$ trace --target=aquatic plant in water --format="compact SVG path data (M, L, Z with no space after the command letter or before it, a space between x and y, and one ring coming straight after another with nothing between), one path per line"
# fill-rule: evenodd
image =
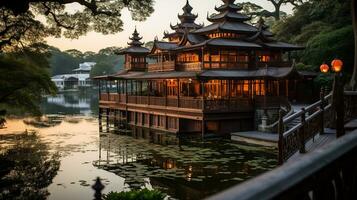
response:
M166 196L165 194L157 190L152 190L144 189L142 190L136 190L124 192L111 192L106 195L104 195L104 200L139 200L137 199L144 200L163 200Z

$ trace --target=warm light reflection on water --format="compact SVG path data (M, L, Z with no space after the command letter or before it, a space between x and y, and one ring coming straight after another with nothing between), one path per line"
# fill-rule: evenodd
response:
M104 193L111 191L120 191L146 187L159 189L173 197L180 199L199 199L223 190L233 185L255 176L276 166L274 150L267 148L232 143L228 141L200 142L183 143L181 148L176 145L165 145L153 144L150 138L143 139L138 136L119 135L103 133L99 134L98 120L90 115L83 116L75 115L52 115L59 112L50 112L48 117L38 121L31 119L9 119L6 125L7 129L0 129L0 162L3 156L22 148L27 148L16 153L19 159L31 163L31 159L26 151L34 151L36 160L32 165L45 175L47 166L37 166L47 162L52 164L53 181L50 177L41 196L45 196L49 194L48 199L58 200L67 199L92 199L93 191L90 186L94 183L94 179L98 176L102 178L105 185ZM24 177L24 184L29 182L44 181L35 177L28 180ZM47 154L55 154L59 152L59 157L51 157ZM20 136L27 129L28 136ZM37 193L36 183L33 189L33 194ZM38 132L36 137L30 134L34 131ZM59 163L59 169L55 168Z

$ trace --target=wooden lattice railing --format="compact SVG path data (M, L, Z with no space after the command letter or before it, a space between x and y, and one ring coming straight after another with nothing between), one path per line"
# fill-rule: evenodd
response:
M322 96L321 100L305 108L284 119L282 112L280 112L278 130L279 138L278 145L279 151L278 158L280 165L286 161L293 155L297 152L305 153L305 146L308 141L318 134L324 134L324 128L329 125L332 121L333 117L330 117L333 115L332 102L332 94L327 95L326 97Z

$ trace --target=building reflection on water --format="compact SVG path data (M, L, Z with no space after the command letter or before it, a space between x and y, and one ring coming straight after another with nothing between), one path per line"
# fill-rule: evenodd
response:
M55 96L49 96L45 97L42 103L41 107L42 111L46 114L68 114L85 115L87 116L92 115L97 116L98 112L98 96L97 91L89 89L80 91L72 92L68 92L60 93Z
M188 143L184 142L181 149L175 144L168 144L164 141L160 141L166 145L156 144L152 137L140 137L137 135L119 135L107 133L102 133L100 139L98 160L92 164L97 167L114 173L121 177L125 178L125 185L127 189L152 188L160 189L175 198L182 199L200 199L220 191L270 169L276 166L275 155L265 149L261 149L253 147L240 148L233 144L226 142Z

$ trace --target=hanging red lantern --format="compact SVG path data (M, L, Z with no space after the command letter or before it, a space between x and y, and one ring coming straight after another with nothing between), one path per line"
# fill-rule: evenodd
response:
M339 59L334 59L331 64L332 68L333 71L338 73L339 72L341 71L343 66L343 62Z
M322 64L320 67L320 71L323 73L327 73L329 70L329 66L326 64Z

